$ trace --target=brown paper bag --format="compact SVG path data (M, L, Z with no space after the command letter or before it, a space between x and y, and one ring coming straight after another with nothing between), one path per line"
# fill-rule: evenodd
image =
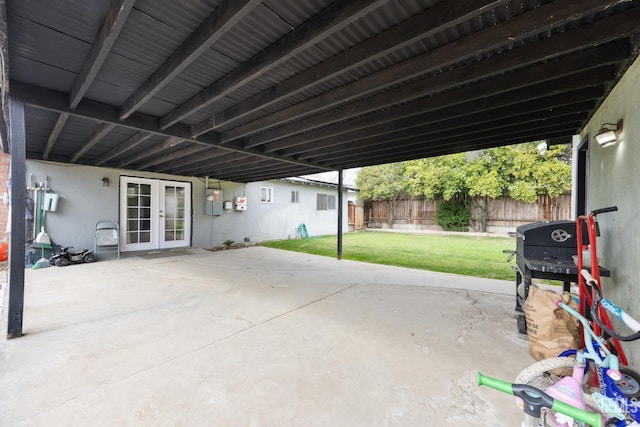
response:
M565 292L561 295L551 290L544 290L532 284L529 288L529 293L524 305L524 309L527 326L527 331L529 342L529 352L534 359L541 360L557 356L567 349L577 349L580 341L578 327L580 322L575 317L556 305L556 301L560 300L577 310L577 305L569 293Z

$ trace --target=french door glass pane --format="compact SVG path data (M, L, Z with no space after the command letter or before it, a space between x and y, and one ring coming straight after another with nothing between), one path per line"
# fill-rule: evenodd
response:
M185 188L181 186L165 186L164 202L164 214L165 218L164 225L164 240L169 241L184 240L184 228L183 230L185 211Z
M127 228L126 233L127 239L127 243L149 243L151 236L150 232L151 204L151 184L127 183L127 215L126 222Z
M175 188L174 186L165 186L165 204L164 208L165 210L164 233L164 241L175 241L174 224L175 211L177 203L177 198Z

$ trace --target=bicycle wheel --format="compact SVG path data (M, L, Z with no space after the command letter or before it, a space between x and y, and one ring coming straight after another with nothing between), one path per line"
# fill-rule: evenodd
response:
M515 379L514 383L531 385L543 390L556 383L565 376L572 376L573 368L576 363L575 359L570 357L557 357L540 361L533 364L521 371Z
M576 359L569 357L557 357L540 361L533 364L521 371L515 379L514 383L531 385L543 391L553 385L566 376L571 376L573 372L573 368L576 363ZM551 426L556 426L555 417L551 412L543 408L540 420L530 416L525 416L525 421L522 425Z
M628 368L623 367L619 369L623 378L615 383L618 388L627 398L636 400L640 398L640 375L634 371Z

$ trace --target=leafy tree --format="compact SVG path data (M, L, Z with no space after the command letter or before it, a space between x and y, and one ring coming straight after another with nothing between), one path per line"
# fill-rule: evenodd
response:
M518 145L514 149L514 164L512 168L513 179L509 188L509 195L515 199L534 203L539 195L547 195L553 198L557 197L565 191L571 188L572 171L570 162L567 158L567 153L570 148L566 145L550 146L544 156L539 155L535 143Z
M413 196L424 195L427 199L434 200L440 198L448 200L456 196L463 196L465 192L465 173L464 169L465 155L461 153L450 155L416 160L405 162L406 186L408 192Z
M404 163L400 162L362 168L359 172L355 182L359 190L359 197L362 199L367 199L384 202L388 215L388 221L390 229L393 224L395 210L397 203L405 195Z
M423 195L428 199L435 200L441 198L447 201L455 199L465 203L467 209L478 208L480 215L478 219L480 231L486 230L489 199L508 197L528 202L535 202L540 195L547 195L554 198L571 188L570 146L562 145L549 147L545 155L541 156L537 149L539 141L530 143L488 149L405 162L396 171L404 170L404 179L396 175L393 179L399 187L390 193L396 196L405 191L414 196ZM367 185L369 168L363 168L358 178L358 185ZM375 197L370 197L366 190L361 196L375 200L384 200L384 192L378 192ZM387 175L380 171L373 171L374 179L382 179ZM382 188L390 188L389 183Z
M489 199L496 199L507 196L511 177L510 170L513 165L513 147L498 147L495 148L468 153L464 166L465 174L465 183L467 190L467 208L475 208L479 212L478 223L479 231L485 231L489 212Z

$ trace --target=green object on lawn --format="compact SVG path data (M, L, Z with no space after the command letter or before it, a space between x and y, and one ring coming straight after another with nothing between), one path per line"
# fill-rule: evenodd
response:
M300 238L309 238L309 236L308 232L304 223L301 223L299 226L299 230Z

